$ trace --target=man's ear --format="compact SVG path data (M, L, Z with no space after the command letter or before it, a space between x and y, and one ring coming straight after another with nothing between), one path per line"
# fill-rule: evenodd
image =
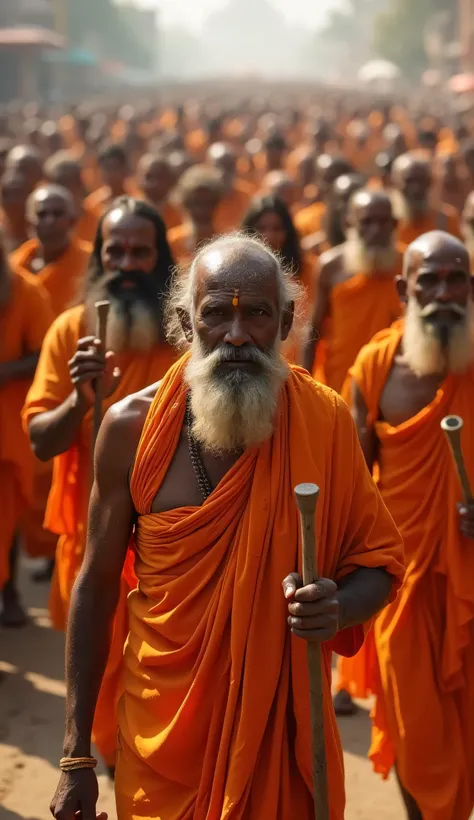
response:
M178 317L184 334L187 342L190 344L193 339L193 332L190 315L184 308L179 307L175 310L177 310Z
M288 337L292 328L294 319L294 302L289 302L286 306L283 313L281 324L281 339L284 343Z
M397 291L401 301L406 304L407 300L407 280L402 276L396 276L396 283Z

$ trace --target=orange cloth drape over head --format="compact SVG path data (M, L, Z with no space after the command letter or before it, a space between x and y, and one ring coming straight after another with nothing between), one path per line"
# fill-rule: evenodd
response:
M404 786L416 801L425 820L468 820L474 804L474 590L474 552L472 543L461 535L456 505L461 499L461 488L440 423L444 415L455 414L464 418L462 445L470 482L474 486L474 369L463 375L449 375L441 385L433 401L412 418L395 428L379 420L379 400L401 341L404 326L397 326L380 335L362 350L351 372L365 402L379 442L379 489L403 536L407 569L406 580L398 599L387 607L375 621L375 634L382 689L377 698L371 756L376 770L386 776L396 760L398 772Z
M348 372L361 348L379 331L391 325L400 315L402 310L395 284L395 275L402 271L394 271L393 276L387 273L368 276L364 274L357 274L333 287L330 296L330 329L324 365L324 378L327 385L340 392Z
M20 516L32 502L33 486L34 458L28 439L21 426L21 411L31 382L31 378L5 381L0 388L0 590L9 577L8 559L14 535L19 524ZM8 299L0 308L0 330L1 334L0 363L5 364L39 352L45 335L53 318L53 314L48 295L42 286L31 276L12 273Z
M290 818L309 820L313 817L308 682L305 643L291 636L281 584L285 576L299 567L299 521L292 488L301 481L314 481L322 488L316 517L319 573L337 580L360 567L385 567L399 580L403 574L401 541L368 473L348 409L332 392L317 384L303 371L294 367L281 394L273 438L258 448L247 450L201 507L186 507L159 514L151 513L152 501L164 479L180 438L186 406L185 357L164 378L148 415L139 444L130 488L138 517L135 534L137 588L129 597L130 632L125 651L124 693L119 712L119 751L115 782L118 819L232 818L236 820ZM330 696L330 650L352 655L362 643L363 627L345 630L323 649L325 716L331 820L343 820L344 792L342 754Z
M33 274L48 292L54 312L56 316L68 308L78 298L84 276L87 270L92 246L73 237L64 253L56 260L46 265L39 274ZM40 243L36 238L27 242L11 255L10 261L14 270L21 272L29 272L29 265L36 254Z

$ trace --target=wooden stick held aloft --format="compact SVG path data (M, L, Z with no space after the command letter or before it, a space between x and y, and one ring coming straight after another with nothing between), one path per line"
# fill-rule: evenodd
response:
M327 767L324 726L322 674L320 643L316 642L307 642L307 649L310 692L313 769L314 803L315 816L316 820L329 820L329 807L327 777ZM302 542L302 554L303 582L305 586L318 581L317 562L317 547L315 529L315 512L320 489L314 484L300 484L294 490L300 515Z
M96 337L101 343L100 349L102 354L105 354L106 346L107 324L110 305L109 301L100 301L95 303L96 317ZM94 451L97 438L102 419L103 387L103 377L98 377L95 383L95 396L94 409L93 432L93 451Z
M444 418L441 423L441 428L445 433L449 443L454 462L459 478L462 490L464 503L468 504L474 502L462 452L461 439L461 433L463 426L463 419L458 416L452 415Z

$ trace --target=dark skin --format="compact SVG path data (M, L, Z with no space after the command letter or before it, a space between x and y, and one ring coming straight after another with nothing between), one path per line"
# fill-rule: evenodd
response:
M110 630L118 598L121 573L136 512L130 494L129 479L144 421L157 389L156 385L110 408L99 434L95 463L95 478L92 492L86 556L73 592L68 632L67 661L67 711L64 753L68 756L90 755L90 738L95 704L107 658ZM250 343L263 350L272 347L279 335L283 341L291 330L293 306L281 307L275 264L265 251L244 250L240 241L232 246L205 254L197 265L193 319L185 310L179 315L188 340L196 333L206 351L223 344L241 348ZM307 640L329 640L340 629L367 619L382 606L390 591L391 579L384 570L360 570L348 576L339 588L331 579L321 579L318 583L305 587L297 573L282 579L284 594L288 601L290 625L295 634ZM156 513L182 506L203 504L189 455L187 430L184 424L173 461L152 505L152 511ZM51 806L54 816L62 820L73 820L76 811L82 810L82 820L94 819L97 796L97 781L93 769L63 774ZM239 457L235 454L219 458L206 453L203 460L214 488ZM227 363L227 367L251 367L250 363ZM235 289L239 289L239 306L232 305Z
M410 204L422 206L426 204L428 199L432 182L432 177L430 165L410 154L406 154L399 158L394 166L393 173L393 184L400 192Z
M63 255L69 245L76 218L74 203L66 191L61 195L56 188L50 188L45 187L37 190L34 196L33 202L29 206L29 221L40 243L36 256L30 264L31 273L38 273L48 264L55 261Z
M321 246L324 246L327 242L333 247L335 247L344 240L335 241L332 236L333 231L331 231L329 222L337 215L342 234L347 226L347 215L348 205L354 193L364 186L364 178L358 174L344 174L337 178L333 184L328 208L324 217L325 229L302 239L302 246L304 250L317 253L321 253Z
M215 212L221 200L221 193L212 186L207 187L203 185L187 192L182 202L182 206L188 214L194 229L197 244L212 237L214 233L213 221Z
M100 351L100 342L93 336L86 336L78 341L76 353L68 364L73 388L65 401L55 409L38 415L31 420L29 428L30 441L37 457L45 462L68 450L74 442L83 419L94 403L95 395L93 381L102 374L104 395L111 396L118 383L120 374L115 365L115 354L108 350L104 357ZM147 220L124 212L119 208L109 213L103 224L103 242L101 259L104 273L138 270L149 273L155 268L157 257L155 227Z
M352 200L348 216L348 224L356 229L359 236L364 242L367 248L376 247L388 247L397 223L393 216L391 202L385 194L379 192L363 190L355 194ZM316 353L318 341L321 338L325 321L330 316L331 294L334 287L339 284L350 279L354 274L346 270L344 259L345 245L341 245L323 255L312 320L312 329L309 340L303 352L303 366L311 372Z
M5 235L5 242L9 253L15 250L22 244L28 240L28 227L25 214L26 208L26 204L29 194L29 190L26 179L18 173L9 172L2 178L0 188L0 202L3 212L3 228Z
M160 207L164 204L174 185L175 181L174 172L166 158L152 155L147 155L140 160L138 165L137 176L137 183L139 187L143 192L147 200L154 205Z
M409 250L410 264L407 279L400 278L397 285L402 299L415 299L421 308L435 301L442 303L454 302L464 308L470 298L474 298L474 280L470 273L469 258L462 244L446 234L435 233L424 237ZM379 406L379 417L395 427L410 419L432 402L440 385L446 377L446 373L435 373L419 378L410 370L403 357L403 350L399 349L381 395ZM352 398L353 416L357 427L359 438L369 469L372 470L378 451L378 442L374 428L369 421L368 409L358 387L354 381ZM466 506L462 503L458 508L460 530L466 538L474 540L474 505ZM399 783L409 820L423 820L415 801Z

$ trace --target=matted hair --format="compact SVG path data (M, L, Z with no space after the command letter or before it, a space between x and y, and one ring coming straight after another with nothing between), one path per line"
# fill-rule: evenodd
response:
M292 270L285 267L280 258L263 242L256 238L237 232L214 239L202 246L186 271L177 270L173 278L169 294L165 306L165 329L168 342L183 350L189 346L181 323L179 314L182 310L192 317L194 312L194 302L196 274L199 263L209 252L222 250L229 247L234 247L237 255L253 251L267 256L274 267L278 282L281 313L293 302L295 306L295 317L291 337L304 338L308 332L301 308L304 290L296 279Z

